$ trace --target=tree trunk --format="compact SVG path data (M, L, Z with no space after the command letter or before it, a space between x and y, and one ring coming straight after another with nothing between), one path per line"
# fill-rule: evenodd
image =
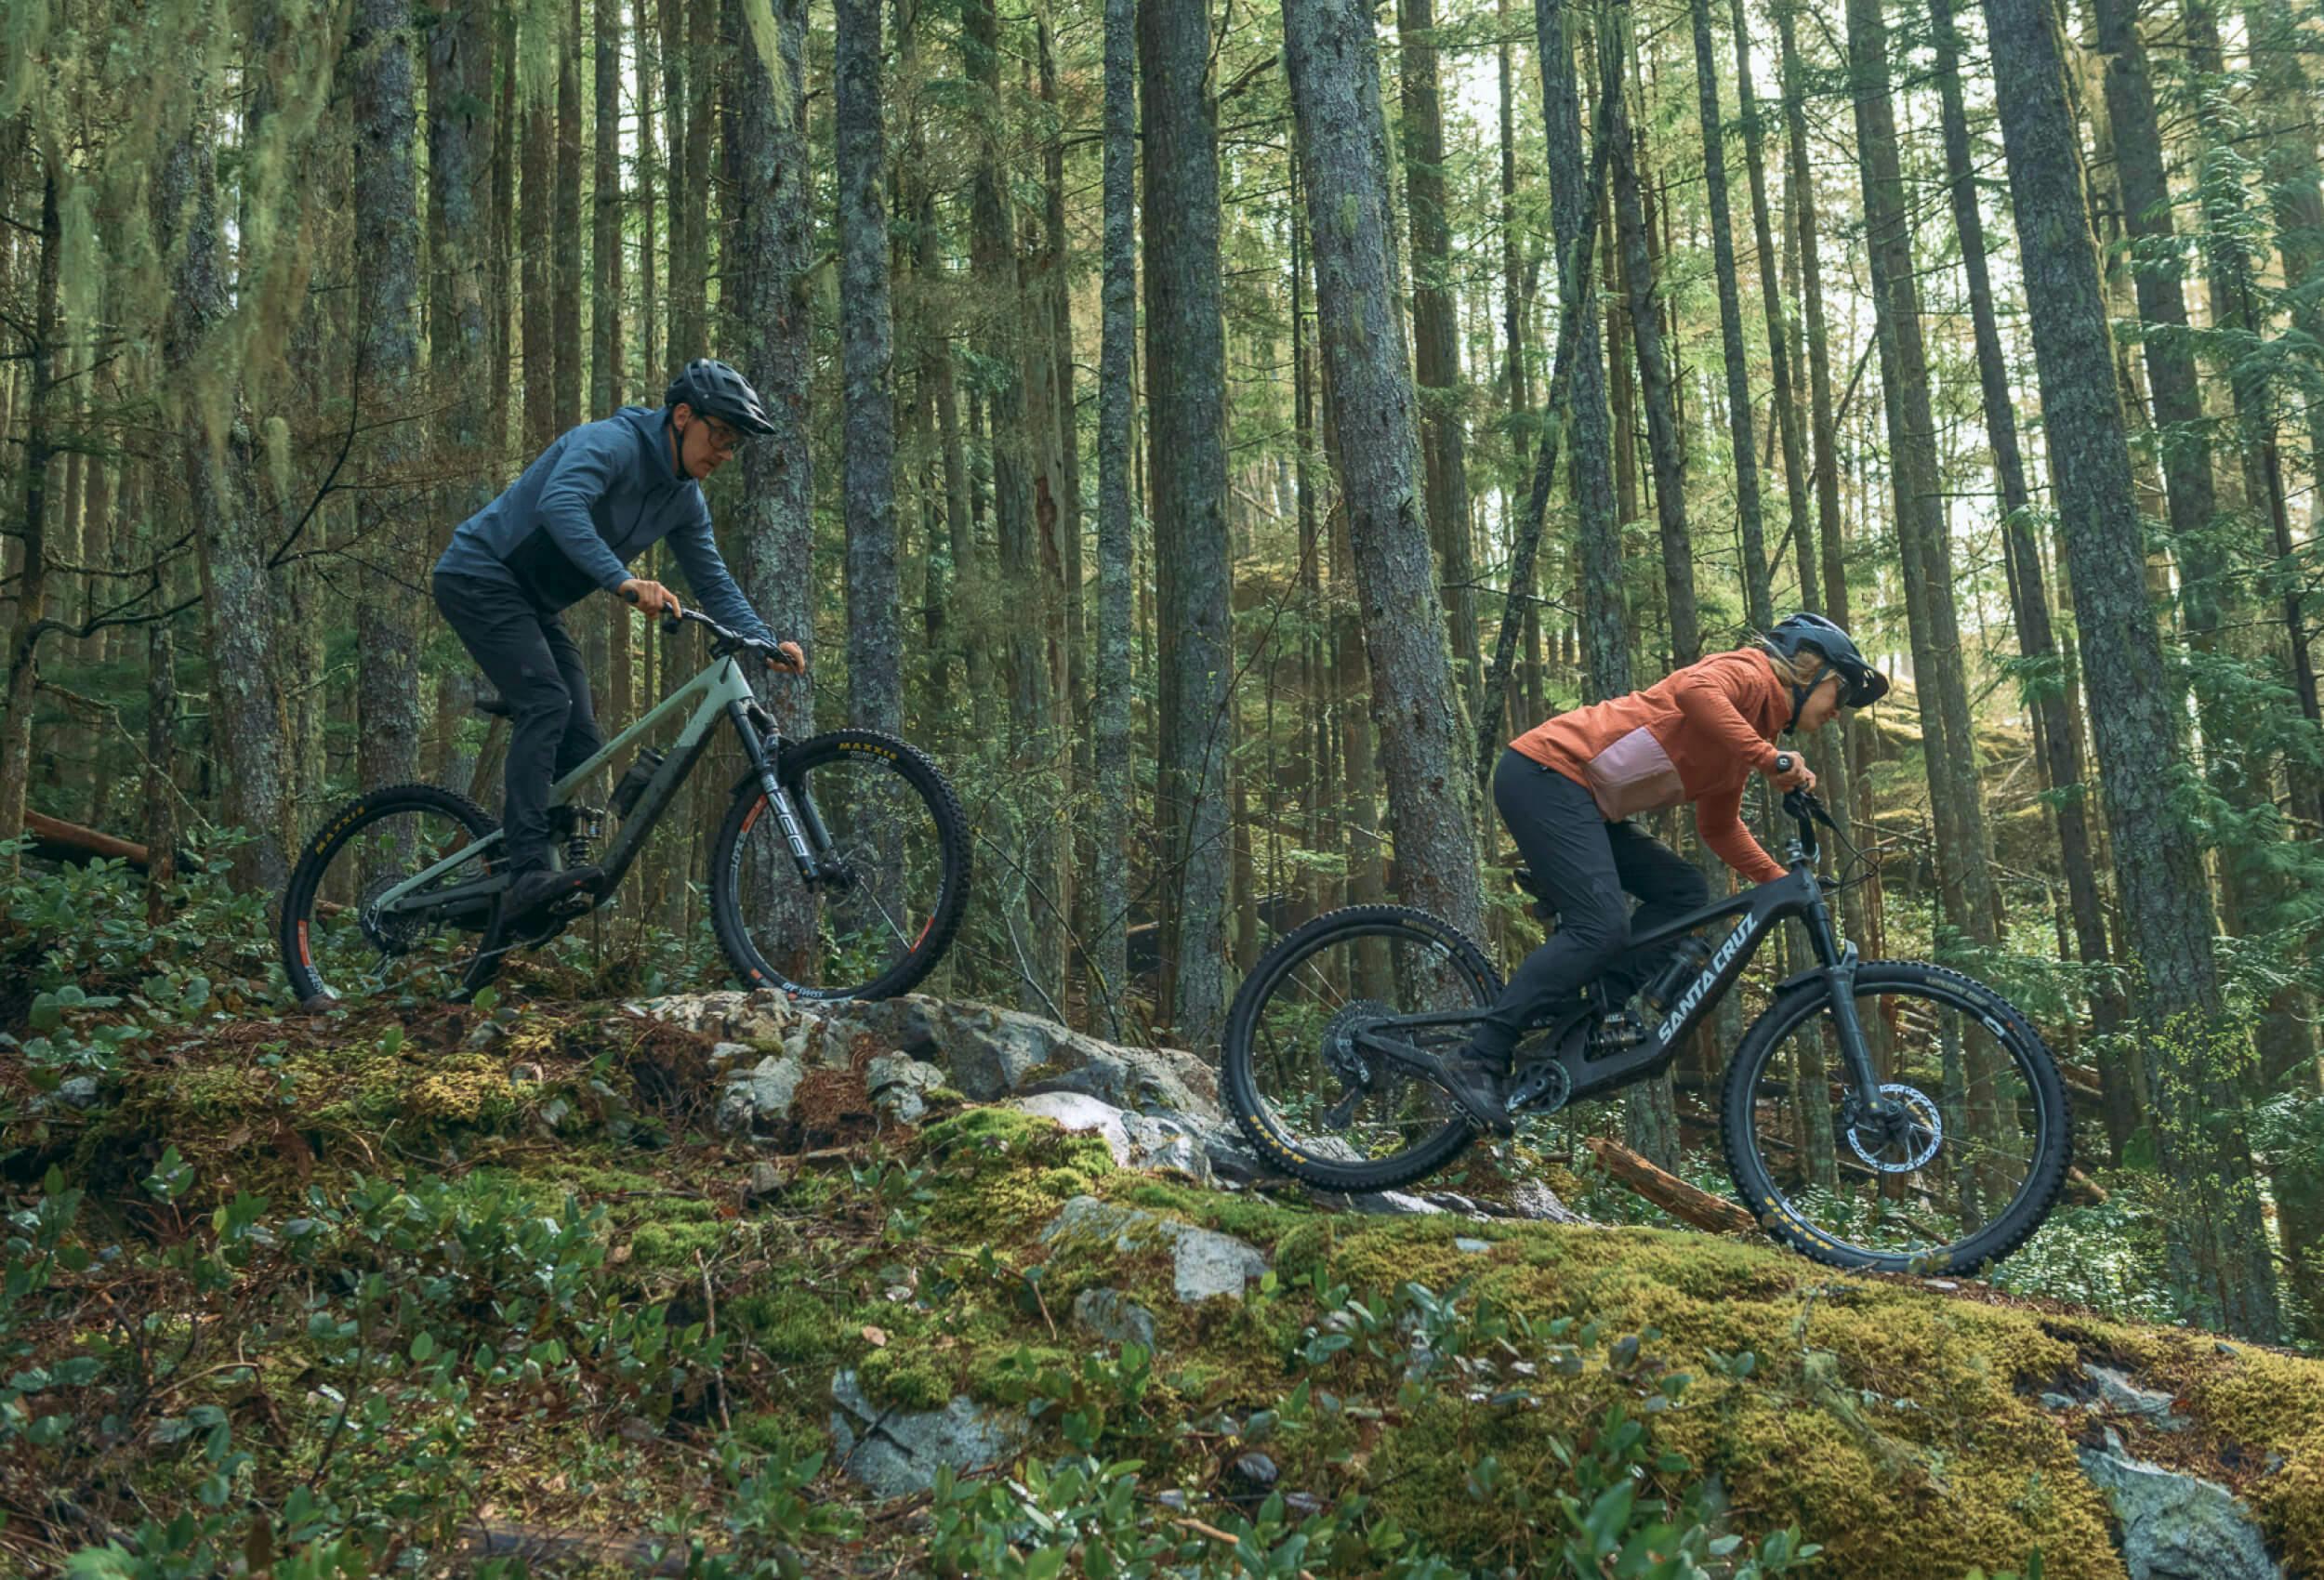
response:
M798 641L813 655L811 298L802 282L813 260L812 195L806 127L804 41L808 0L772 0L772 62L762 58L740 17L722 56L732 123L727 155L731 195L723 259L725 336L739 372L760 392L774 429L740 452L742 485L725 514L739 549L738 582L757 611L777 636ZM813 730L812 693L807 678L769 677L760 686L781 728L795 739ZM777 920L772 936L812 937L812 918L803 915ZM701 70L711 55L698 46L693 59ZM708 99L707 85L697 86L697 111Z
M849 708L852 723L893 733L902 731L901 642L894 495L893 343L890 302L889 230L884 193L886 164L880 79L880 0L837 0L835 50L836 143L839 190L840 288L844 444L843 502L847 544L846 580Z
M1132 518L1129 452L1134 417L1133 362L1137 326L1133 225L1136 142L1136 0L1105 0L1103 25L1103 284L1098 426L1098 609L1093 759L1096 821L1091 912L1095 929L1091 993L1093 1018L1101 1006L1108 1036L1118 1042L1125 1034L1129 887L1128 840L1133 783L1131 761Z
M639 344L641 362L640 383L649 402L657 400L669 374L665 345L657 336L666 326L656 269L657 222L656 178L658 159L652 96L659 68L658 38L649 18L646 0L634 0L633 31L639 54L637 75L638 172L637 200L640 205L639 269L640 313Z
M2027 662L2027 702L2033 711L2068 897L2079 957L2084 965L2105 968L2112 957L2094 872L2087 818L2081 743L2064 694L2040 547L2036 542L2016 425L2015 405L1995 314L1987 262L1987 249L1974 175L1966 116L1960 86L1953 0L1930 0L1948 184L1966 275L1987 434L2001 494L2004 550L2020 654ZM2117 1156L2135 1124L2130 1074L2117 1057L2102 1058L2106 1128ZM2097 985L2090 999L2094 1029L2104 1037L2119 1029L2126 1012L2119 994L2109 985Z
M559 46L556 125L555 226L552 253L553 329L555 344L555 420L561 430L581 423L586 347L581 322L581 299L584 284L581 247L584 230L582 195L581 0L566 0ZM602 655L602 629L591 631L588 644Z
M1215 112L1204 80L1211 45L1207 11L1170 0L1141 0L1139 20L1142 122L1147 404L1153 484L1159 638L1155 680L1160 699L1162 744L1157 792L1169 887L1174 893L1169 939L1169 1021L1182 1044L1199 1050L1215 1044L1223 1020L1226 902L1231 857L1226 813L1232 727L1228 687L1234 662L1230 629L1223 357Z
M1789 529L1793 539L1802 608L1815 610L1823 604L1817 561L1812 539L1808 476L1800 430L1789 333L1779 280L1765 174L1764 132L1756 100L1743 0L1731 0L1731 20L1736 57L1738 112L1744 133L1757 260L1768 344L1776 421L1783 459Z
M439 410L437 468L443 481L436 491L430 546L440 553L454 528L491 500L492 376L483 274L490 256L491 96L494 65L490 12L476 0L438 15L428 34L429 229L434 254L429 277L429 363ZM440 776L475 688L465 664L456 677L438 676L436 777Z
M1415 413L1400 315L1393 300L1396 270L1386 197L1386 142L1369 10L1360 0L1285 0L1287 54L1316 260L1318 317L1358 591L1402 897L1481 937L1483 917L1465 731L1436 608L1425 524L1417 518Z
M373 428L368 485L356 497L357 533L369 566L356 616L359 651L359 777L366 787L410 780L418 773L420 728L417 611L410 587L419 585L424 572L403 481L416 449L405 429L418 353L416 310L419 232L413 156L416 135L411 11L395 0L358 0L350 43L349 78L354 85L354 243L363 420ZM236 603L230 618L241 619L251 605Z
M1605 97L1611 150L1611 186L1631 333L1644 391L1661 548L1672 668L1684 667L1703 656L1694 578L1693 549L1686 514L1683 452L1648 244L1648 232L1622 68L1631 46L1624 13L1608 13L1608 35L1598 40L1601 69L1600 90Z
M1989 944L1996 937L1992 886L1955 604L1948 529L1929 394L1929 376L1894 120L1883 0L1850 0L1847 11L1849 66L1855 109L1894 495L1919 705L1947 922L1972 943Z
M545 449L556 435L556 371L552 241L556 209L554 101L541 83L528 79L525 84L523 142L521 296L523 392L522 448L527 462ZM552 11L542 10L528 16L529 28L518 46L522 52L543 52L556 47ZM550 30L545 38L533 35L544 24Z
M2196 838L2171 804L2184 747L2176 699L2147 610L2139 525L2104 298L2089 233L2075 123L2065 98L2061 45L2045 0L1987 0L1986 10L2042 403L2097 751L2130 954L2145 975L2140 1002L2148 1029L2159 1161L2180 1198L2162 1218L2174 1284L2190 1296L2199 1321L2258 1338L2273 1338L2279 1325L2277 1294L2240 1109L2220 1042L2221 990L2212 951L2214 924Z
M657 0L663 82L668 252L667 278L669 301L667 348L659 376L667 381L701 351L703 265L698 236L705 220L697 189L690 192L686 184L695 167L688 124L690 103L689 72L706 69L691 59L686 27L690 0Z
M7 652L5 715L0 715L0 840L14 839L23 832L32 753L35 652L46 622L48 477L55 452L51 430L51 403L57 380L62 234L53 149L44 147L39 254L34 267L33 325L28 349L31 371L24 422L22 561L15 590L15 615ZM18 858L10 857L7 867L11 876L20 869Z
M1591 695L1602 699L1622 696L1634 689L1630 662L1630 616L1624 594L1620 522L1617 508L1604 354L1593 301L1580 314L1569 387L1569 488L1577 516L1576 550L1585 602L1580 611L1583 655ZM1550 172L1553 234L1562 299L1578 289L1574 256L1593 224L1595 202L1585 176L1579 99L1567 0L1534 0ZM1532 590L1512 586L1512 596Z
M1691 0L1699 118L1705 155L1706 200L1710 216L1736 505L1742 548L1747 615L1755 629L1764 631L1774 624L1760 490L1759 466L1753 432L1749 371L1729 204L1710 0ZM1763 250L1760 262L1763 271L1773 262L1770 255Z
M1411 308L1425 482L1424 499L1457 676L1472 713L1476 709L1482 668L1475 567L1471 540L1460 368L1446 178L1434 0L1397 0L1401 57L1401 125L1412 260Z

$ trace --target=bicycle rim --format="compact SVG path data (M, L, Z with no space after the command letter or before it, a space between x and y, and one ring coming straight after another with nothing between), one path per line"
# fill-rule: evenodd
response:
M1439 1057L1462 1046L1472 1023L1423 1026L1394 1025L1401 1016L1472 1011L1491 1003L1495 988L1479 962L1465 959L1436 933L1387 914L1377 917L1351 916L1287 939L1256 974L1235 1017L1233 1051L1246 1127L1299 1174L1322 1169L1350 1188L1380 1188L1370 1179L1410 1178L1465 1144L1470 1128L1460 1110L1442 1089L1360 1041L1365 1034L1393 1035Z
M303 860L284 908L285 963L301 1001L441 1001L465 996L491 976L493 961L486 955L494 917L489 900L455 912L389 915L378 904L387 890L410 876L471 847L491 823L445 799L374 801ZM420 894L445 890L486 876L491 864L480 855L453 866Z
M860 731L786 753L784 774L824 875L813 881L802 876L772 804L763 794L737 801L721 838L719 928L732 962L743 979L812 998L883 997L903 991L925 976L949 942L966 896L966 842L957 808L934 770L907 746Z

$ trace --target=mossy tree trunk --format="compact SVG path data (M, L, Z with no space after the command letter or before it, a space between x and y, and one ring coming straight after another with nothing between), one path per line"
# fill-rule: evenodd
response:
M1146 373L1155 539L1161 747L1157 796L1165 833L1163 868L1170 895L1166 975L1172 985L1167 1012L1176 1036L1197 1050L1215 1044L1223 1023L1226 907L1232 852L1227 823L1229 756L1234 735L1228 691L1235 662L1230 633L1224 349L1215 114L1206 78L1212 43L1206 11L1173 0L1141 0L1139 19L1144 194Z
M2079 160L2079 134L2065 95L2061 43L2043 0L1985 0L2044 416L2100 769L2131 955L2142 972L2159 1162L2178 1198L2163 1221L2174 1281L2199 1320L2255 1337L2273 1337L2279 1326L2277 1293L2240 1107L2216 1028L2223 1003L2212 946L2215 927L2197 839L2170 802L2183 757L2183 724L2148 610L2132 470Z
M1137 324L1134 220L1136 139L1136 0L1105 0L1103 20L1103 277L1097 448L1099 473L1097 560L1098 601L1093 758L1096 820L1092 890L1091 1019L1117 1041L1124 1034L1129 870L1128 846L1132 789L1130 703L1133 606L1133 524L1129 467L1135 398L1133 367Z

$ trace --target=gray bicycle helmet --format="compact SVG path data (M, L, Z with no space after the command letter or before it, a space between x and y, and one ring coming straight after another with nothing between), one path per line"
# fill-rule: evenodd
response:
M1842 679L1841 703L1844 707L1863 707L1877 701L1889 691L1889 679L1869 664L1845 630L1822 615L1803 612L1792 613L1777 623L1763 639L1769 650L1789 660L1803 649L1814 650ZM1811 687L1794 685L1792 720L1795 724Z
M766 435L774 430L757 392L742 375L727 362L712 359L693 360L667 388L665 404L667 409L683 402L697 414L714 417L746 434Z

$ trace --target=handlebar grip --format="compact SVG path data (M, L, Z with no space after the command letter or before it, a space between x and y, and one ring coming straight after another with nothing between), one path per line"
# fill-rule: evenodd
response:
M1777 773L1788 773L1792 770L1794 758L1788 753L1778 753L1775 760L1775 769Z

